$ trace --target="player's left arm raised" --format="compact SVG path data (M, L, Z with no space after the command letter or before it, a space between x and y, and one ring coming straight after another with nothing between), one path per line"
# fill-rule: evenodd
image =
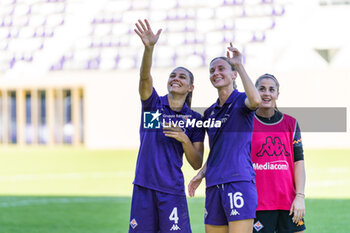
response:
M233 65L241 78L247 98L245 100L245 104L248 108L255 111L261 102L261 98L257 90L247 73L242 63L242 55L238 49L233 47L232 43L230 43L230 46L226 49L228 49L227 53L227 57L232 65Z

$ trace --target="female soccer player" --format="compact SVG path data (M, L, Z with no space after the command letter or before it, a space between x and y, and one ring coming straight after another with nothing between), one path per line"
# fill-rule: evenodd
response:
M205 175L206 181L205 224L205 229L206 233L233 233L237 232L244 233L252 233L257 204L257 192L254 177L255 175L250 156L250 149L253 129L254 111L257 108L261 101L259 94L246 72L242 63L242 56L240 52L230 44L228 48L227 57L218 57L212 60L210 64L210 80L212 84L218 91L218 98L217 102L207 109L204 114L204 119L216 118L214 119L222 122L221 128L208 128L210 151L207 162L197 176L193 178L189 186L190 195L193 196L195 190ZM238 71L244 87L245 93L241 93L237 91L235 81Z
M143 22L139 19L135 30L145 46L140 73L139 92L142 104L142 117L140 131L140 147L136 167L133 195L132 200L129 232L156 233L162 233L178 231L185 232L191 232L186 197L184 190L184 179L181 169L183 162L182 158L184 152L187 160L195 170L202 166L203 142L205 133L203 129L187 126L182 127L180 123L189 120L201 120L201 116L190 109L191 92L193 91L193 74L184 67L176 67L171 73L167 82L168 94L164 96L159 96L153 86L151 72L153 49L161 33L161 29L154 35L147 20ZM162 124L162 120L168 123Z
M277 80L273 75L266 74L258 78L255 84L262 99L262 102L256 112L254 122L254 127L252 143L252 151L251 155L256 173L256 178L258 197L257 217L254 221L254 232L258 233L291 232L303 232L305 228L303 217L305 213L304 193L305 179L305 173L303 157L303 152L299 127L297 121L292 117L282 113L277 110L276 103L279 93L279 84ZM200 183L202 176L200 172L189 184L189 192L192 197L196 189Z
M254 221L254 232L264 233L279 232L287 233L298 232L303 232L305 229L303 218L305 213L304 193L305 181L305 172L303 156L303 151L300 130L296 119L286 114L281 113L276 107L276 101L279 95L279 81L272 75L266 74L259 77L255 84L262 98L262 102L255 114L252 150L251 155L256 175L256 180L258 195L258 200L257 215Z

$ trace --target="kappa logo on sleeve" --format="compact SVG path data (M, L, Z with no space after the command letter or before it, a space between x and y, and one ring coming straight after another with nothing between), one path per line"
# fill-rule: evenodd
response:
M256 231L260 231L264 226L260 223L262 222L258 221L254 224L254 228Z

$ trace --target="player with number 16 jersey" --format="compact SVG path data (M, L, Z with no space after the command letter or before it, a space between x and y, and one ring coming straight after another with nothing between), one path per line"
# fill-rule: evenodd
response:
M240 52L230 44L228 48L227 57L218 57L213 59L210 64L210 79L213 86L217 89L219 97L216 103L215 103L205 111L204 118L205 120L214 118L222 122L221 128L207 128L209 138L210 152L206 163L201 170L191 181L189 185L189 190L190 196L193 196L195 190L199 185L204 176L206 180L205 225L206 233L221 232L230 232L251 233L257 205L257 195L254 177L255 177L250 155L253 126L254 111L261 102L260 96L245 70L242 63L242 56ZM241 79L246 93L237 92L235 80L238 72Z

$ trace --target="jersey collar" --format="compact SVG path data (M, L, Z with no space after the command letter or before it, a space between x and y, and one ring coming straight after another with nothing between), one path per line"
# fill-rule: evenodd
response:
M160 96L161 104L164 106L168 106L169 108L170 109L171 109L170 106L168 99L168 95L166 95L161 97ZM183 107L180 112L176 112L182 114L186 114L190 109L186 103L187 102L185 102Z
M226 101L223 106L226 105L230 105L233 101L238 92L238 91L236 88L231 94ZM218 98L214 106L216 108L221 108L219 104L219 98Z

